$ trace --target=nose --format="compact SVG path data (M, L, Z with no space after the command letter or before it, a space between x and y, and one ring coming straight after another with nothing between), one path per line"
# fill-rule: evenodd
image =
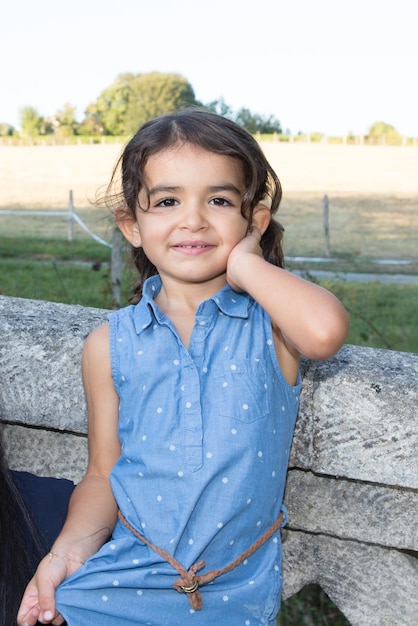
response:
M181 228L189 230L192 232L196 232L203 229L207 227L208 224L206 211L204 206L200 202L196 201L191 201L193 202L189 202L182 207L181 220Z

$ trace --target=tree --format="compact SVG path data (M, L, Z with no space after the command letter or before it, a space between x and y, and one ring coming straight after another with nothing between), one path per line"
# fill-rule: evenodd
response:
M21 122L22 134L31 137L54 133L64 136L70 136L76 134L99 136L105 135L124 136L133 134L143 124L154 117L175 111L188 106L197 106L232 120L245 128L252 134L260 133L267 134L282 132L281 123L273 116L264 116L252 113L248 108L242 108L235 114L229 105L221 98L204 104L196 100L194 91L187 79L176 73L151 72L143 74L123 73L117 76L115 82L100 93L96 101L89 104L84 113L84 119L79 123L76 119L74 107L68 103L52 117L42 118L32 106L21 109Z
M39 135L41 128L43 119L35 108L29 106L23 107L20 111L20 123L21 127L22 135L31 138L33 138Z
M11 136L14 134L15 130L13 126L8 123L4 122L0 124L0 136L4 137L7 136Z
M375 122L369 129L368 134L368 138L373 140L377 143L394 144L400 144L402 140L401 136L392 125L388 124L384 122L380 121L381 122Z
M95 123L103 128L103 133L113 135L125 135L125 122L128 104L132 94L131 85L136 76L131 73L126 73L118 76L116 80L113 84L102 91L96 102L89 105L87 109L93 116Z
M157 116L197 103L192 87L185 78L177 74L168 74L156 72L144 74L136 74L127 73L119 75L114 83L103 91L99 96L96 102L88 106L89 115L93 117L95 124L102 127L104 134L119 135L131 135L145 122Z
M40 127L40 135L47 135L54 134L56 131L58 123L55 117L55 116L51 117L44 117L42 120Z
M202 106L208 111L219 115L223 116L232 120L234 119L234 115L231 107L225 103L224 99L220 98L219 100L215 100Z
M201 106L209 111L225 117L234 121L252 134L260 133L269 134L277 132L281 134L282 130L281 125L279 121L271 115L268 117L264 117L258 114L254 114L248 108L241 108L235 115L233 112L231 107L225 103L224 99L220 98L219 100L215 100Z
M85 116L80 124L77 132L81 135L100 136L104 134L105 130L103 124L100 120L100 116L98 112L97 105L96 103L92 103L87 106L85 112Z
M57 111L55 115L55 121L54 126L56 130L57 134L66 137L71 136L77 134L78 126L75 115L76 111L75 107L68 103L66 103L61 110Z
M260 116L262 115L252 113L248 108L241 108L238 112L235 119L236 123L242 126L252 134L260 133L269 134L276 132L281 133L282 131L280 122L272 116L266 117Z
M127 108L125 123L125 134L133 134L143 124L153 118L197 103L193 89L185 78L177 74L167 74L155 72L146 74L138 74L131 83L131 92Z
M259 133L269 134L276 133L282 134L282 129L280 121L272 115L271 115L267 117L260 117L260 126Z

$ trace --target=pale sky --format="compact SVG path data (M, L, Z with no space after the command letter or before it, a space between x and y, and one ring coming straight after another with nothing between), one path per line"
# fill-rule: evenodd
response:
M88 103L96 100L102 90L111 85L120 73L174 72L184 76L192 86L198 99L205 103L221 98L236 111L242 106L262 115L275 115L286 132L321 132L329 135L364 134L376 120L392 124L401 134L418 137L418 48L416 0L132 0L13 0L3 4L1 11L0 57L1 69L0 121L18 125L20 107L33 106L44 116L51 116L66 103L75 106L80 119Z

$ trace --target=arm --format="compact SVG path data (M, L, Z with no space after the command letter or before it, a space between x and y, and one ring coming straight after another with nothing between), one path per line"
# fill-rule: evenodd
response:
M298 358L301 354L312 359L325 359L335 354L344 342L348 330L349 322L348 315L338 299L328 291L264 260L259 244L261 233L256 227L233 249L228 260L227 281L234 290L248 292L266 311L271 316L275 340L276 350L279 362L288 380L294 380Z
M107 323L93 331L86 340L83 351L82 364L83 381L87 400L88 418L89 461L86 475L76 487L70 500L67 518L63 528L51 549L53 556L47 556L42 560L34 577L29 583L23 598L18 617L18 624L33 626L38 618L44 623L62 624L62 617L56 614L54 597L55 589L62 581L80 567L84 561L97 551L110 536L117 519L117 506L111 490L109 478L113 466L120 456L120 446L117 433L119 400L114 388L111 374L109 344L109 331Z

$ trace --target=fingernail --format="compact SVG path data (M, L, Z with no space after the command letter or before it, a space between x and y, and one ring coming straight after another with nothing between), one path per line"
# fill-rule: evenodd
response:
M50 611L46 611L45 613L44 611L43 618L44 620L48 620L49 621L53 619L53 613Z

